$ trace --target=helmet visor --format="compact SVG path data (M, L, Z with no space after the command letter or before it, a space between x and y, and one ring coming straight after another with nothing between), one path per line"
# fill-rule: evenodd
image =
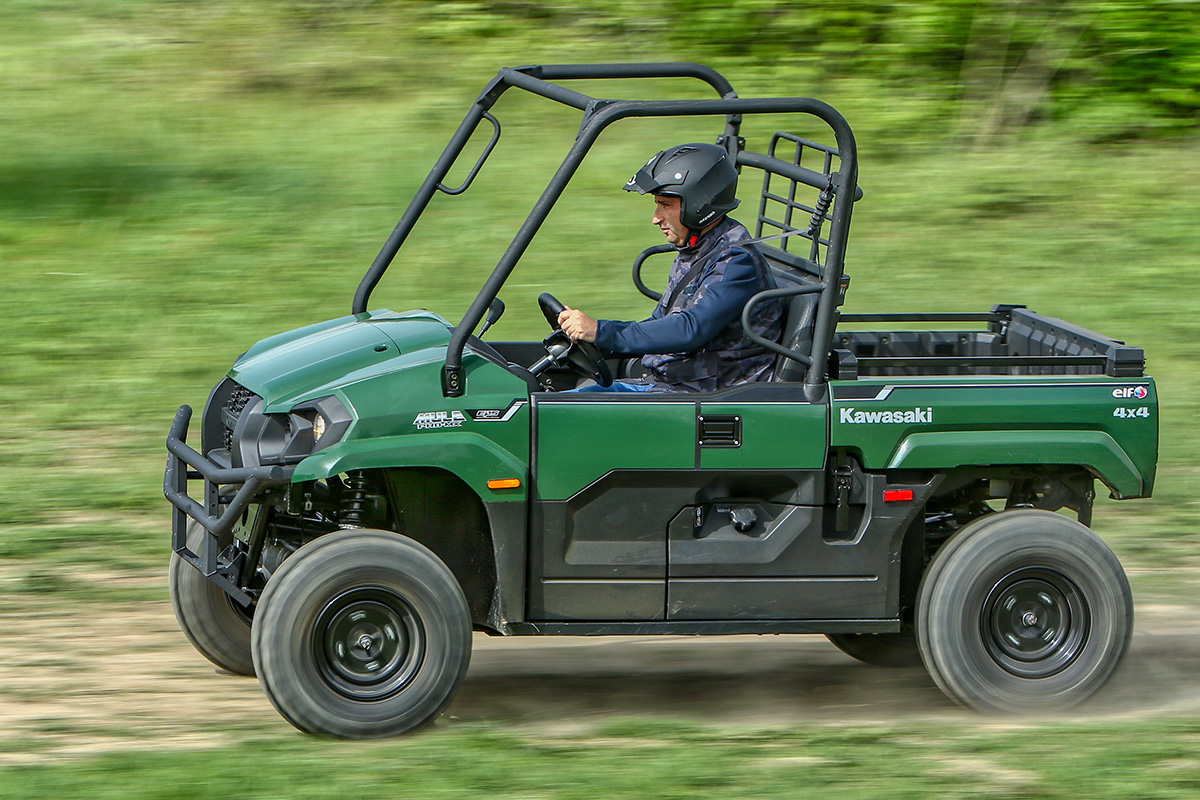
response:
M657 154L631 178L624 186L625 191L637 192L642 195L663 193L669 187L682 185L686 180L689 170L685 169L671 171L659 169L659 163L667 151L662 151Z

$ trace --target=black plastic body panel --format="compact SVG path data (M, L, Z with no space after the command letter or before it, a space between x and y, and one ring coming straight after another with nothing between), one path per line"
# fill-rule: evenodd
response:
M785 490L778 474L719 474L699 470L668 473L613 472L566 502L534 502L531 517L528 620L543 630L542 623L659 623L772 622L813 623L858 620L853 626L836 630L874 630L862 620L897 620L900 615L906 536L941 478L902 486L913 491L911 500L887 503L884 492L897 487L884 476L854 472L845 515L826 500L829 477L826 472L802 472L787 476L791 489ZM849 522L843 530L837 524L842 517Z
M897 619L859 619L695 621L645 622L528 622L511 624L512 635L601 636L703 635L860 633L885 633L901 631L901 622Z

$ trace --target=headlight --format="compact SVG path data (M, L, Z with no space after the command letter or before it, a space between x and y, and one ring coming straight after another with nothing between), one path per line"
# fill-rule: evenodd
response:
M288 413L263 414L261 399L248 405L234 432L234 451L240 458L235 457L235 466L251 466L297 463L320 448L332 445L343 437L353 421L353 415L335 395L297 405Z

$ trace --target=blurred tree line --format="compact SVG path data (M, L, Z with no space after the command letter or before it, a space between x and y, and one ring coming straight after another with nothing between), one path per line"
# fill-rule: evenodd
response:
M762 65L803 67L818 78L865 77L880 86L919 86L932 93L961 133L984 143L1043 120L1102 119L1111 136L1128 137L1195 127L1200 120L1200 3L1193 0L828 0L496 0L443 0L438 4L400 0L409 6L414 33L431 39L461 43L465 38L516 35L536 30L563 36L608 37L626 54L633 50L645 58L741 61ZM337 7L389 4L386 0L342 1ZM329 10L328 2L313 3Z

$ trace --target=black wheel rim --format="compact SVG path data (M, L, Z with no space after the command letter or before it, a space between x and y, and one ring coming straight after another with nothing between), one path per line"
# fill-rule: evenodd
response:
M425 635L418 614L399 594L381 587L366 587L345 592L326 605L317 617L310 639L314 655L324 680L342 696L361 701L383 700L403 690L419 671L425 652Z
M1090 618L1086 601L1077 586L1065 575L1051 569L1028 567L1014 570L995 582L983 606L981 620L983 638L990 656L1006 671L1023 678L1045 678L1061 672L1076 660L1086 644Z

